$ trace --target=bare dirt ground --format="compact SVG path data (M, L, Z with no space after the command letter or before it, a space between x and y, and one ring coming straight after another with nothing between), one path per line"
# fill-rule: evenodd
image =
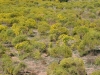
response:
M47 54L43 54L41 55L42 59L40 60L33 60L29 59L31 60L28 59L24 60L25 64L27 65L27 69L34 72L36 75L47 75L47 67L51 62L55 61L59 61L59 58L53 58L49 56L45 55Z

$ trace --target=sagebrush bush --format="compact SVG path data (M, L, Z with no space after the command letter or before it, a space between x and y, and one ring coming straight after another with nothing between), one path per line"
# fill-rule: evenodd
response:
M4 53L5 55L6 48L4 46L3 47L1 43L0 45L0 58Z
M33 56L34 59L40 59L41 57L41 52L40 54L39 50L35 50L37 51L34 51L32 56Z
M7 29L7 26L0 25L0 32Z
M45 34L49 32L50 28L49 24L47 22L43 21L44 22L40 22L38 26L38 32L41 34Z
M25 41L21 42L15 45L15 48L21 50L26 50L26 47L28 47L29 43L28 41Z
M26 23L25 21L25 26L29 28L29 29L34 28L36 28L37 27L36 22L34 19L27 19Z
M32 46L35 48L33 49L37 49L42 53L46 51L46 44L42 42L34 41L32 42L31 40Z
M2 37L0 37L4 43L7 42L11 42L11 41L14 37L15 35L12 29L6 29L6 30L1 32L0 35Z
M12 60L8 55L4 54L2 57L2 70L5 75L7 74L8 75L8 74L13 75L18 75L18 74L20 71L25 69L26 65L22 62L15 64Z
M96 70L98 71L94 71L91 75L100 75L100 70Z
M20 36L16 36L13 40L12 43L15 45L24 41L27 41L27 37L24 35L18 35Z
M95 64L98 65L100 65L100 56L97 56L95 60Z
M62 60L61 59L60 65L63 67L68 68L72 66L76 66L75 65L78 67L83 66L84 68L84 64L82 59L78 58L74 58L70 57L71 58L66 58Z
M72 56L72 52L70 48L68 46L64 45L60 46L58 46L51 48L48 49L48 53L52 56L57 57L67 57L65 58L70 57Z
M60 23L55 23L57 24L53 24L50 28L50 38L51 40L55 40L56 41L61 34L68 34L68 29L67 28L62 26Z
M24 34L27 34L28 32L28 27L26 26L21 26L20 24L16 25L18 24L13 24L12 28L13 32L17 35L16 36Z
M83 61L81 61L83 60L79 58L75 58L69 57L71 58L65 58L60 61L60 63L56 63L56 62L49 65L48 70L47 71L48 75L86 75L86 74Z
M85 35L83 39L80 43L79 45L79 49L78 49L80 53L81 56L82 54L82 56L86 54L90 51L90 52L96 50L96 46L99 46L100 44L99 39L100 41L100 33L98 31L92 30L90 31Z

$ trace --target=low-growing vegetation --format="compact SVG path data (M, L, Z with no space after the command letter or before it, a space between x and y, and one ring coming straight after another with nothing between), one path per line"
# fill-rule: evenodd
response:
M70 58L65 58L60 61L59 63L55 62L53 62L53 63L49 65L48 69L48 73L47 71L48 75L86 75L86 74L83 61L81 61L83 60L79 58L75 58L69 57Z
M99 75L100 73L99 71L93 72L94 71L99 69L100 71L100 19L100 0L0 0L0 75L42 75L40 70L44 70L46 74L42 74L45 75L95 75ZM92 68L94 70L93 71L88 69L88 68ZM90 62L94 62L91 65ZM35 67L37 66L42 66L40 67Z

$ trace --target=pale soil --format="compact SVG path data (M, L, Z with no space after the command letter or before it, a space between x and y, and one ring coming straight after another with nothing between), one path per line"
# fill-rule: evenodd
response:
M47 75L47 67L50 63L54 61L58 61L60 59L56 58L53 58L49 56L48 55L48 58L46 54L42 54L41 58L42 56L42 59L40 60L35 60L29 59L31 60L28 59L24 60L25 64L27 65L27 69L33 71L35 73L37 74L35 75Z

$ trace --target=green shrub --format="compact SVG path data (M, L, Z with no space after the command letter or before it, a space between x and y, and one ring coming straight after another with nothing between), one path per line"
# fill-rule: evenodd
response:
M32 46L35 48L33 49L37 49L41 52L45 52L46 50L46 44L42 42L33 41L33 43L31 40Z
M53 75L54 73L54 69L55 69L60 65L56 62L52 62L48 67L47 72L48 75Z
M83 39L84 35L88 32L89 32L89 28L88 28L84 26L79 26L81 27L77 26L79 27L75 27L73 31L74 36L75 35L77 35L81 38L79 39Z
M75 58L69 57L71 58L65 58L61 60L59 64L55 62L54 62L48 66L48 70L47 71L48 75L86 75L85 69L84 66L83 60L79 58Z
M6 26L0 25L0 32L7 29L7 27Z
M96 56L95 63L96 65L100 65L100 56L98 56L97 58Z
M84 37L83 40L79 43L79 47L78 48L80 49L78 49L80 53L80 55L84 55L88 53L90 50L90 52L96 50L96 46L99 46L100 44L99 39L100 41L100 33L94 30L89 31Z
M11 59L8 55L3 55L2 58L2 67L4 71L5 74L12 74L13 73L13 69L14 69L13 63Z
M50 39L53 40L53 39L57 40L60 35L63 34L68 34L68 29L67 28L62 26L60 23L55 23L57 24L53 24L50 28Z
M9 26L11 27L14 23L19 23L19 19L17 18L13 18L12 17L11 22Z
M1 40L2 38L2 42L5 42L3 43L7 42L11 42L11 41L14 37L15 35L12 29L6 29L6 30L1 32L0 35Z
M60 66L61 66L66 69L67 69L67 72L72 75L86 75L86 74L84 66L83 60L79 58L66 58L62 60L61 59Z
M18 11L18 14L17 12L13 12L8 16L12 18L17 17L20 15Z
M63 34L67 34L68 32L67 28L62 26L60 23L56 23L52 25L50 29L50 33L53 34L59 35Z
M96 17L96 15L95 14L91 14L90 13L89 18L95 19Z
M30 57L30 53L22 53L24 54L20 54L19 59L22 60L27 59L25 58Z
M41 53L37 50L38 51L34 51L33 56L32 54L33 58L38 59L42 58L41 57Z
M26 47L28 47L29 43L28 41L25 41L21 42L15 45L15 48L21 50L26 50Z
M74 66L78 67L83 66L84 68L84 64L82 59L78 58L74 58L70 57L71 58L64 58L64 59L60 61L60 65L63 67L68 68Z
M67 57L65 58L70 57L72 56L72 52L70 48L67 46L65 45L61 45L63 46L58 46L51 48L48 49L48 52L51 56L56 57L62 57L60 56L65 57Z
M68 72L60 66L56 67L55 72L54 70L54 75L68 75ZM53 75L53 74L52 73L52 75Z
M0 44L0 57L6 52L6 48L1 45L3 44Z
M100 3L99 2L95 2L94 5L94 7L100 7Z
M2 57L2 69L4 74L6 75L7 74L14 75L18 75L18 74L21 70L25 69L25 64L21 62L16 64L13 62L9 56L4 54Z
M50 34L49 37L51 42L54 41L56 41L58 37L56 34Z
M9 36L14 37L15 35L15 34L12 29L7 29L6 31L6 35Z
M13 40L12 43L15 45L24 41L27 41L27 37L24 35L18 35L20 36L16 36Z
M58 50L58 47L53 47L55 48L48 48L48 54L49 54L54 57L58 57L59 56L58 52L57 48Z
M44 21L42 22L40 22L38 26L38 32L41 34L45 34L49 32L50 28L49 24Z
M57 15L57 19L62 23L66 23L67 21L66 17L64 16L64 12L63 14L59 14ZM59 7L59 6L58 5L58 7ZM63 7L62 6L62 8L63 8Z
M31 19L27 19L27 21L25 21L25 26L29 28L29 29L32 28L36 28L37 27L36 22L35 20Z
M72 45L69 41L75 40L73 39L74 38L65 34L63 34L59 36L59 41L63 42L64 43L69 46L70 45Z
M23 26L20 24L16 25L18 24L13 24L13 26L11 27L13 31L16 35L16 36L24 34L27 34L28 32L28 27L27 26Z
M64 45L63 45L59 47L59 54L62 56L67 58L72 56L72 51L68 46Z
M91 75L100 75L100 70L96 70L98 71L94 71Z

